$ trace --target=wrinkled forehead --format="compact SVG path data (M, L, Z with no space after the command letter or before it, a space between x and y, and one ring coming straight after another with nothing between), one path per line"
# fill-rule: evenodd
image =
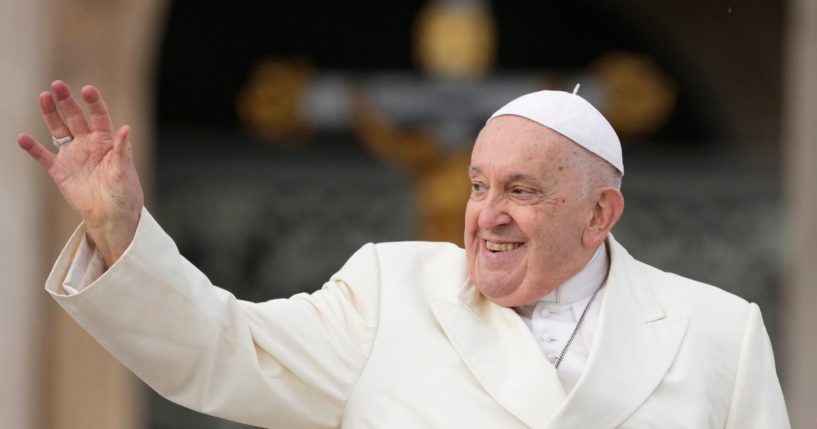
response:
M585 150L566 137L551 129L528 119L513 115L506 115L490 121L480 133L473 148L470 168L471 172L499 174L505 175L542 173L571 165L577 151Z
M576 150L580 148L575 142L553 129L524 117L516 115L504 115L493 118L487 123L480 132L475 143L474 150L478 151L493 149L502 153L533 150L530 156L535 157L546 157L553 156L554 152Z

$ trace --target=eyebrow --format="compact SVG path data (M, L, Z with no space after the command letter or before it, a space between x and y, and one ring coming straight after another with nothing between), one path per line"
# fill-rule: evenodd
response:
M517 173L510 176L509 175L508 182L523 182L531 184L539 184L540 182L536 177L527 174Z
M531 175L522 173L514 173L508 177L507 182L522 182L532 184L538 184L541 182L537 178ZM472 177L476 175L483 175L482 171L479 167L475 166L469 166L469 176Z

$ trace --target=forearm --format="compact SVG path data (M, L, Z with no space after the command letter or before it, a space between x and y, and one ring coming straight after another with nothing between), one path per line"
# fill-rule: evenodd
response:
M247 391L259 394L257 390L264 382L257 372L258 367L247 325L233 296L211 285L204 275L183 259L168 236L154 231L137 231L134 240L119 259L103 272L92 268L94 260L101 263L101 259L86 240L84 225L72 237L47 282L47 289L70 316L105 348L155 390L169 399L193 409L226 417L240 418L233 414L237 407L234 401ZM157 229L148 213L139 228ZM71 294L66 286L72 276L78 293ZM242 408L243 418L258 418ZM237 386L233 376L243 381Z
M358 351L367 350L375 331L369 315L357 329L350 325L350 344L342 343L332 333L340 326L329 316L344 315L342 320L356 320L361 310L350 303L376 306L376 294L348 300L350 291L331 287L315 294L257 304L238 301L228 292L213 286L203 274L179 254L171 239L163 233L147 212L143 212L134 240L118 260L95 280L86 273L81 276L93 281L74 295L64 293L61 286L70 272L75 253L81 249L84 229L77 230L49 278L47 287L60 305L104 347L160 394L175 402L199 411L255 425L278 427L332 427L338 424L346 393L365 364L366 356Z

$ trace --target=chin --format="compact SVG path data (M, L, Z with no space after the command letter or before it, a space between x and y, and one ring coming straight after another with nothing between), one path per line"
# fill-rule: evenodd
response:
M481 282L475 283L475 287L488 299L494 303L506 307L521 305L515 302L519 300L516 296L518 287L512 285L490 282L479 281Z
M519 298L511 294L511 295L492 297L484 294L488 300L495 304L500 306L509 308L522 306L527 304L526 300Z

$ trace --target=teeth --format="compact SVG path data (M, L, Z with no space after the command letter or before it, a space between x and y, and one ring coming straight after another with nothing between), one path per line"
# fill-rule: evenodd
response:
M486 241L486 246L488 250L501 252L508 251L515 249L521 246L521 243L498 243Z

